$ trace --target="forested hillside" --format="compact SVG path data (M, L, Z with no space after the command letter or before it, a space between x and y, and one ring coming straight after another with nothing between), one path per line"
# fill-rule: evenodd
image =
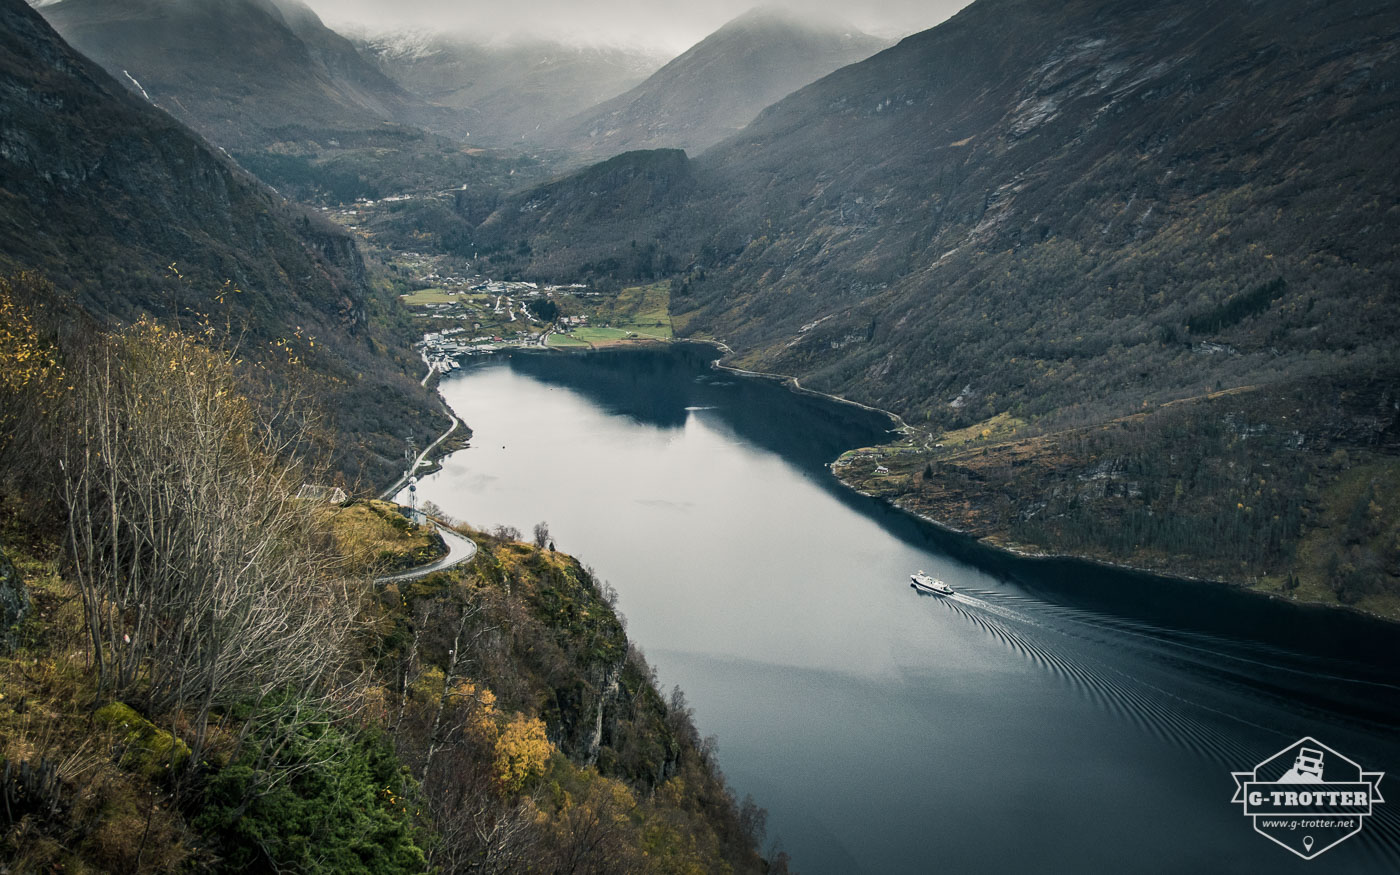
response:
M387 481L399 470L405 429L428 435L443 419L417 384L418 364L404 352L407 336L394 334L385 319L372 328L370 313L386 314L394 304L373 292L361 256L348 235L315 214L285 202L177 122L125 88L66 45L22 0L0 2L0 121L5 137L0 156L0 267L34 274L13 286L15 295L34 310L34 318L58 331L81 334L85 325L108 326L146 316L191 329L205 322L242 336L246 358L269 366L295 358L308 362L315 381L302 387L319 395L340 470L352 480ZM284 384L286 375L273 367L259 379Z
M329 504L301 488L321 473L310 433L285 395L273 414L241 394L237 354L212 336L187 334L150 321L62 347L37 329L6 280L0 282L0 705L0 859L14 871L421 873L426 871L775 872L757 855L765 815L756 805L733 799L679 692L663 698L642 655L629 644L604 585L570 557L521 542L513 531L465 532L480 545L472 564L414 580L375 583L372 575L428 558L436 535L385 502Z
M640 652L629 644L606 587L576 561L510 531L459 530L479 545L470 565L390 583L375 576L420 565L442 551L441 531L387 502L349 501L327 484L376 489L400 470L405 437L442 428L395 300L375 290L352 237L266 188L193 133L72 50L21 0L0 2L0 510L0 871L418 873L427 871L784 872L760 859L764 811L732 796L679 691L665 698Z

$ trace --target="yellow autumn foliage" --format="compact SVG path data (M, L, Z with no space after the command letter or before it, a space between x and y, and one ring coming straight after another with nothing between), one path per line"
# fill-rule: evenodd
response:
M443 670L435 666L429 666L410 684L409 691L410 695L417 701L427 704L437 705L441 700L445 677Z
M518 792L529 780L542 774L554 750L548 739L544 722L536 718L530 718L518 713L503 728L495 746L495 770L497 779L503 791L510 793Z
M60 374L56 350L41 339L26 308L17 298L16 286L46 287L46 282L32 274L23 273L10 277L0 277L0 389L10 395L38 388L41 392L57 385L57 378Z
M458 682L450 692L450 696L458 703L476 703L486 714L493 714L495 710L496 697L492 691L484 687L479 687L472 682L463 680Z
M65 373L58 360L58 351L46 340L36 326L27 302L44 300L52 295L52 286L36 274L21 273L6 277L0 276L0 455L9 474L26 469L49 442L44 433L52 419L52 413L67 388ZM23 462L18 457L30 453Z

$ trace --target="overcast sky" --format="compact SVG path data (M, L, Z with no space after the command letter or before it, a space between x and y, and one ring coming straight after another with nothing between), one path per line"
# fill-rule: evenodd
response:
M487 39L527 34L595 43L645 46L679 54L729 20L760 4L758 0L304 0L332 27L344 30L436 30L473 33ZM762 5L781 5L810 15L843 20L860 29L883 36L903 36L935 25L966 5L969 0L786 0Z

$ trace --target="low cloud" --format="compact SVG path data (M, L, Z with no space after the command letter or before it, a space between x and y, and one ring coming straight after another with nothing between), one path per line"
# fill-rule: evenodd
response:
M306 0L331 27L359 32L372 31L428 30L473 36L485 41L535 37L579 43L644 47L679 53L755 5L753 0L712 0L706 3L675 0L518 0L508 3L473 0ZM854 3L838 0L791 0L786 7L809 17L844 21L859 29L882 36L898 37L931 27L958 11L968 0L871 0Z

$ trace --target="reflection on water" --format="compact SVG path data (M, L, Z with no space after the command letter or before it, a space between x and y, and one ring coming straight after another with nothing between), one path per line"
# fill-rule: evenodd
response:
M1034 563L990 554L839 486L824 466L844 449L881 441L889 424L883 416L708 369L708 349L678 346L667 350L579 356L521 354L484 363L444 382L443 395L474 430L473 443L420 485L420 494L474 524L528 527L547 519L559 548L576 554L617 587L631 633L668 683L684 686L703 733L719 736L722 763L734 786L770 809L770 831L803 872L1046 871L1252 871L1326 865L1329 872L1392 870L1400 859L1400 820L1381 805L1364 832L1310 865L1255 835L1235 805L1230 774L1310 734L1377 771L1400 769L1400 672L1390 627L1333 612L1305 610L1207 584L1172 583L1065 562ZM918 567L952 583L955 597L921 596L906 585Z

